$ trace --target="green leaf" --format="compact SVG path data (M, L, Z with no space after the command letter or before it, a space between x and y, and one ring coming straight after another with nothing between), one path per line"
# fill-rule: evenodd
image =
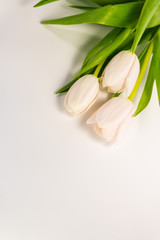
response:
M139 44L142 44L151 40L157 31L158 29L158 27L153 27L155 28L148 29L145 31L141 39L140 40Z
M75 5L71 5L68 7L79 9L84 11L88 11L96 9L96 7L92 7L82 6Z
M112 6L110 5L103 7L98 8L87 12L71 16L58 19L43 21L42 24L53 24L70 25L74 24L91 23L96 23L104 25L114 26L121 27L127 27L129 28L135 26L137 22L137 20L140 14L143 4L144 3L130 3L128 4L121 4Z
M89 62L90 59L91 61L91 57L92 58L104 47L112 42L115 38L122 30L121 28L114 28L111 32L107 33L107 34L95 47L90 50L85 59L83 63L82 68Z
M134 52L138 44L138 43L142 36L149 23L157 10L160 4L160 0L146 0L143 7L138 23L136 28L136 32L134 40L132 47L132 52Z
M78 79L79 78L76 79L71 81L60 89L56 92L56 94L63 93L69 90L69 89ZM93 73L95 69L93 68L94 69L90 69L90 70L85 73L87 74L92 74Z
M150 67L149 72L145 86L139 103L135 113L134 116L136 116L144 110L148 105L150 101L152 93L154 81L154 73L153 75L154 64L153 57L151 63Z
M132 29L125 29L113 40L115 41L111 42L112 43L106 46L99 52L97 54L94 58L90 60L88 64L82 69L81 70L75 77L76 78L80 77L81 75L90 69L100 64L115 50L126 40L133 31Z
M157 10L154 14L152 18L147 27L148 28L153 28L151 27L160 25L160 5Z
M56 94L63 93L67 91L68 91L68 89L77 81L75 80L74 80L70 82L56 92Z
M157 92L158 92L159 106L160 104L160 29L159 29L155 38L154 43L153 62L154 67L153 72L154 79L156 80Z
M73 79L73 80L58 91L57 93L60 93L68 90L77 79L85 73L86 74L90 73L94 68L96 66L103 62L104 60L114 53L116 49L118 49L121 44L127 39L132 32L134 30L129 29L125 29L117 36L119 37L115 38L113 42L105 47L92 59L91 60Z
M111 4L119 4L123 3L134 2L139 1L137 0L91 0L91 1L96 3L101 6L103 6ZM141 0L139 0L140 2ZM145 1L143 0L141 1Z
M118 93L114 93L111 98L113 98L117 97L122 93L120 92Z
M83 13L67 17L56 19L44 21L43 20L42 24L52 24L69 25L78 24L89 23L93 23L111 26L125 28L134 28L137 24L143 5L143 2L139 1L141 2L135 2L122 4L114 5L109 5L102 7ZM159 7L156 12L148 26L151 28L160 24L160 7Z
M136 116L146 108L149 103L151 98L154 81L156 80L157 89L158 93L159 103L160 104L160 66L160 28L155 35L155 36L150 45L152 44L153 46L153 55L152 59L148 76L144 89L143 93L137 108L135 115ZM142 58L142 66L144 61L147 51Z
M57 1L59 0L41 0L41 1L34 5L33 7L37 7L47 4Z

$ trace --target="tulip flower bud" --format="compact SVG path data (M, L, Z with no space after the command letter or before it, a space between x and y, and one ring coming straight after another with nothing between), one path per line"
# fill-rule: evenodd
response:
M68 112L69 112L73 115L79 115L83 113L88 110L95 101L98 95L99 88L99 84L98 79L96 76L92 75L86 75L82 77L74 83L67 93L65 100L65 106Z
M127 99L120 97L116 97L111 99L103 105L88 119L87 123L89 124L93 124L94 128L94 131L99 135L108 141L110 141L117 140L124 130L128 122L131 118L134 112L134 106L132 102L128 99Z
M115 93L125 92L125 97L128 97L131 93L133 89L139 74L140 68L139 60L138 59L137 55L133 53L130 51L122 51L119 53L114 57L112 59L108 64L105 69L103 73L103 80L102 84L103 88L107 87L108 88L108 92Z

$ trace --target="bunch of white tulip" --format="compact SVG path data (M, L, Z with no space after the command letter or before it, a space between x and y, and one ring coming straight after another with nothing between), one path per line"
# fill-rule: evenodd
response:
M140 66L138 58L135 54L130 51L122 51L115 56L108 64L104 70L101 78L102 82L102 87L107 90L111 93L117 93L121 94L117 97L112 98L103 105L88 119L87 124L93 124L94 130L98 135L102 137L108 141L112 141L118 139L126 125L134 113L134 106L131 100L128 99L133 89L139 74ZM96 100L98 95L99 89L99 79L95 76L90 74L82 77L74 83L67 93L65 100L65 106L67 111L74 115L78 115L82 114L88 110L93 104Z
M116 140L121 134L126 125L133 115L136 116L144 110L148 105L151 98L154 82L156 82L159 104L160 106L160 73L159 75L160 64L160 0L149 0L143 1L127 0L123 1L117 0L90 0L85 7L77 5L77 0L74 5L69 7L78 8L86 12L80 13L70 16L42 21L41 24L55 24L66 25L90 23L113 27L113 29L108 33L89 51L84 60L81 69L72 80L56 92L58 94L68 91L65 101L66 109L73 115L80 115L87 111L96 101L99 93L99 88L102 88L109 93L113 93L112 98L97 110L87 121L88 124L93 124L95 132L108 141ZM147 68L149 69L147 77L145 81L144 89L136 110L134 110L133 100L136 95ZM57 0L42 0L33 7L41 6ZM141 51L139 47L139 60L135 53L136 50L139 45L142 45ZM95 31L95 36L99 35ZM105 65L111 59L106 67ZM89 74L84 76L87 72ZM116 52L119 52L116 56ZM137 12L135 13L135 8Z

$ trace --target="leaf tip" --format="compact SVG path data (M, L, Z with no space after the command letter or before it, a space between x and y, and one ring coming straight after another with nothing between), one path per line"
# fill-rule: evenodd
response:
M36 4L32 7L34 8L38 7L38 4Z

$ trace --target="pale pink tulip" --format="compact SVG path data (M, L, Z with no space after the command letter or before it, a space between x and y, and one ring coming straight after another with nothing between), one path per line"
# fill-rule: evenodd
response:
M111 99L103 105L88 119L87 123L89 124L93 124L94 131L100 136L109 141L117 140L122 133L122 129L124 132L125 127L133 115L134 113L134 107L133 102L129 100L121 97L116 97Z
M89 109L95 101L97 98L99 90L99 84L98 79L96 76L92 75L86 75L82 77L74 83L67 93L65 100L65 106L68 112L69 112L73 115L79 115L83 113Z
M137 55L133 53L130 51L121 51L114 57L112 59L108 64L105 69L103 73L103 79L102 84L103 88L107 87L108 88L108 92L113 93L119 93L124 91L125 95L123 94L127 98L131 93L133 89L139 74L140 68L139 60L138 59Z

